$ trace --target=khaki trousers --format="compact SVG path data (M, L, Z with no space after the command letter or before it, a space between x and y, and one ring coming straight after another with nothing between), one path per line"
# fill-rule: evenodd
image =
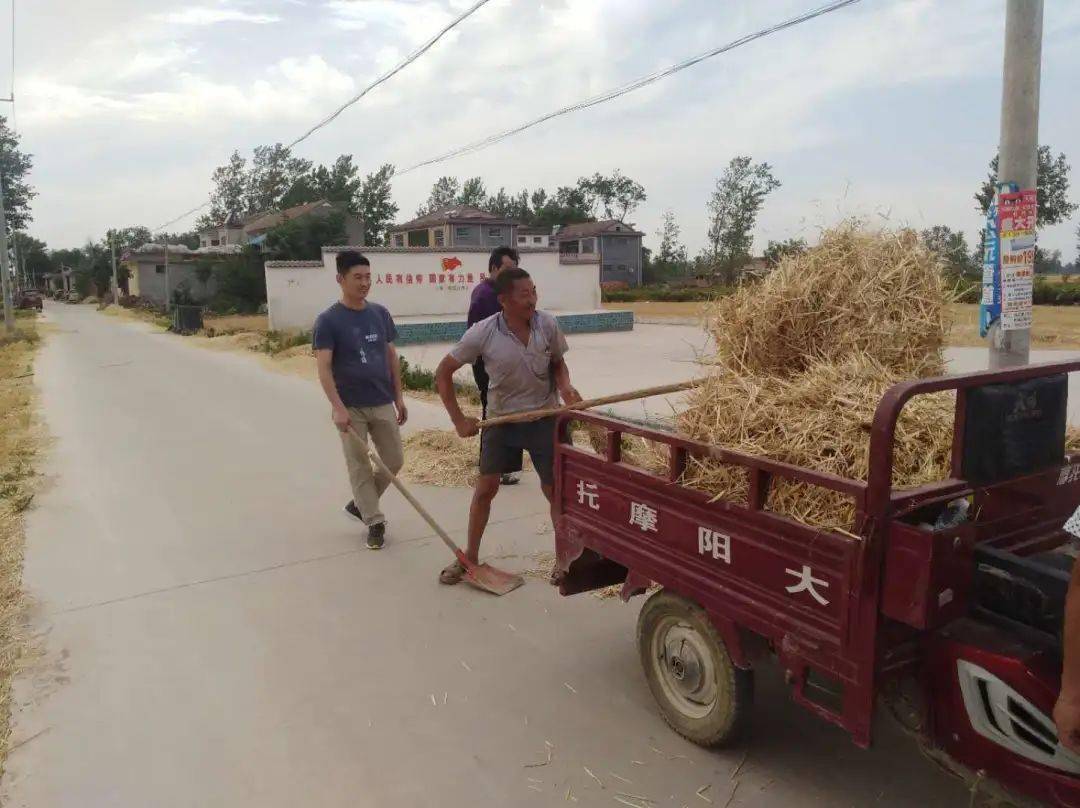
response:
M369 437L385 466L396 475L403 465L403 449L394 404L388 404L374 407L348 408L352 426L356 433L342 432L341 439L354 501L368 526L385 522L385 517L379 507L379 498L390 484L390 476L374 470L368 455L368 443Z

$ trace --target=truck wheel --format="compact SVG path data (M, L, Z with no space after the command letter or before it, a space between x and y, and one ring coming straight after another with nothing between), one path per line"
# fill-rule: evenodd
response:
M637 630L639 652L649 687L667 723L678 733L696 744L712 747L735 741L744 730L749 716L753 693L753 673L735 667L725 645L704 610L684 598L661 590L646 600L639 615Z

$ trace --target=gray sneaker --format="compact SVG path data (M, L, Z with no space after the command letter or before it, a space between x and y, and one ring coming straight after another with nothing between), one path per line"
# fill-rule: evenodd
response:
M382 548L384 544L386 527L385 522L381 522L368 527L367 545L368 549L377 550Z

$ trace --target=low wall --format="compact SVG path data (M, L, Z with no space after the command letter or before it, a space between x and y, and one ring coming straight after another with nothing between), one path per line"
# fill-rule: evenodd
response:
M369 248L359 248L372 264L373 285L370 299L387 307L395 317L460 315L464 321L472 289L486 275L489 250L485 248ZM348 248L324 248L323 261L291 262L269 261L265 264L269 325L274 330L310 330L317 315L340 297L334 261L338 251ZM521 250L521 266L529 272L537 286L541 308L551 311L583 312L600 308L599 267L560 265L557 250Z

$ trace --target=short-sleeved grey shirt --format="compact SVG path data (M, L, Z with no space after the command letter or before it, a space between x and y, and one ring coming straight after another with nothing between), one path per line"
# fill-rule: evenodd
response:
M488 416L492 417L531 410L558 406L558 401L551 364L566 353L568 346L555 318L546 312L536 310L532 319L528 346L523 345L508 327L503 313L493 315L473 325L449 353L462 364L472 364L481 357L490 379L488 395Z

